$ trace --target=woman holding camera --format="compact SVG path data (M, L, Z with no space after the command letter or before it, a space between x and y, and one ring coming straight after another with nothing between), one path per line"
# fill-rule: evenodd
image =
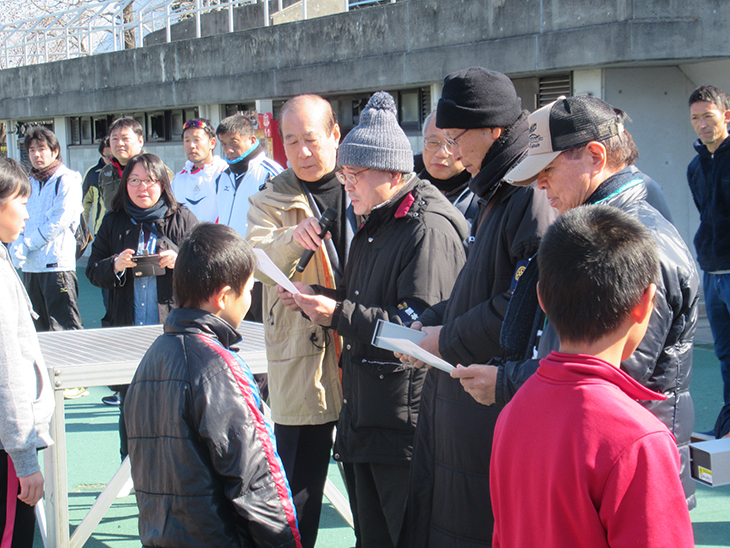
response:
M86 274L91 283L109 291L106 314L102 320L102 327L163 324L173 305L173 275L178 246L197 223L194 214L175 200L166 167L160 158L154 154L142 153L131 158L125 167L118 190L111 203L112 211L106 214L95 237L86 270ZM121 454L123 459L127 453L123 413L120 417ZM126 387L119 387L122 402Z

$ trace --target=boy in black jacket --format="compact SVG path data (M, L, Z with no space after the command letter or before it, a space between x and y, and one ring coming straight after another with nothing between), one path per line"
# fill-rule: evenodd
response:
M244 238L227 226L202 222L181 246L174 274L174 296L180 307L172 311L165 323L165 333L154 342L139 365L124 403L129 437L129 451L138 505L140 538L144 546L207 547L301 547L294 506L270 425L266 422L260 408L262 402L252 374L240 356L229 348L241 339L236 330L250 306L255 256Z

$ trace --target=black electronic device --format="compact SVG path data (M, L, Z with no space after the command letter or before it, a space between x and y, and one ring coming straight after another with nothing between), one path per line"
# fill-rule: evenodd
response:
M337 212L335 208L330 207L325 210L320 219L319 223L322 229L319 235L320 238L324 238L328 231L330 230L337 218ZM303 272L314 254L314 251L308 249L304 251L296 268L297 272Z

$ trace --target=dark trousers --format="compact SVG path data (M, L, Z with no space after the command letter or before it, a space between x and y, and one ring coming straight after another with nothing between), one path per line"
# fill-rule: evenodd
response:
M705 272L703 278L703 283L706 311L713 336L715 353L720 363L723 386L723 396L725 405L730 403L730 274L713 274Z
M322 501L333 441L333 431L337 421L319 425L288 426L275 424L275 433L278 452L282 460L292 493L297 514L297 519L303 548L314 548L318 532Z
M83 325L78 306L78 280L74 271L63 271L61 272L41 272L37 273L23 272L23 281L33 307L39 318L34 320L36 331L54 331L78 329L82 329Z
M119 393L121 404L119 408L120 413L119 418L120 452L122 462L128 456L128 440L124 412L124 402L128 391L129 385L117 385L115 387Z
M18 479L11 460L5 451L0 450L0 542L4 548L6 539L11 539L11 544L6 545L10 548L29 548L33 546L35 527L35 519L34 508L20 501L17 497L20 491Z
M357 524L356 531L358 538L357 546L364 548L394 548L397 544L404 518L410 470L410 465L367 463L352 463L345 466L350 470L345 474L353 515Z

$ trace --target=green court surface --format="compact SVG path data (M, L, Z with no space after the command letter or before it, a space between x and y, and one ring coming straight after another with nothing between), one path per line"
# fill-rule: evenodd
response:
M118 410L101 403L100 398L111 393L105 387L90 388L90 396L66 402L70 520L73 528L79 523L119 464ZM707 548L730 546L730 486L711 488L698 485L697 493L698 505L691 513L695 534L696 546ZM721 382L718 362L710 345L703 342L695 346L693 376L691 389L696 409L696 431L707 431L713 427L716 415L721 406ZM133 495L116 501L85 546L96 548L135 548L140 546L137 528L137 509L135 499ZM324 504L317 548L349 548L355 544L353 531L328 502ZM99 327L103 310L100 291L89 284L84 275L83 268L79 268L80 306L86 328ZM330 466L329 477L344 494L345 489L334 461ZM34 547L40 548L42 544L37 534Z

